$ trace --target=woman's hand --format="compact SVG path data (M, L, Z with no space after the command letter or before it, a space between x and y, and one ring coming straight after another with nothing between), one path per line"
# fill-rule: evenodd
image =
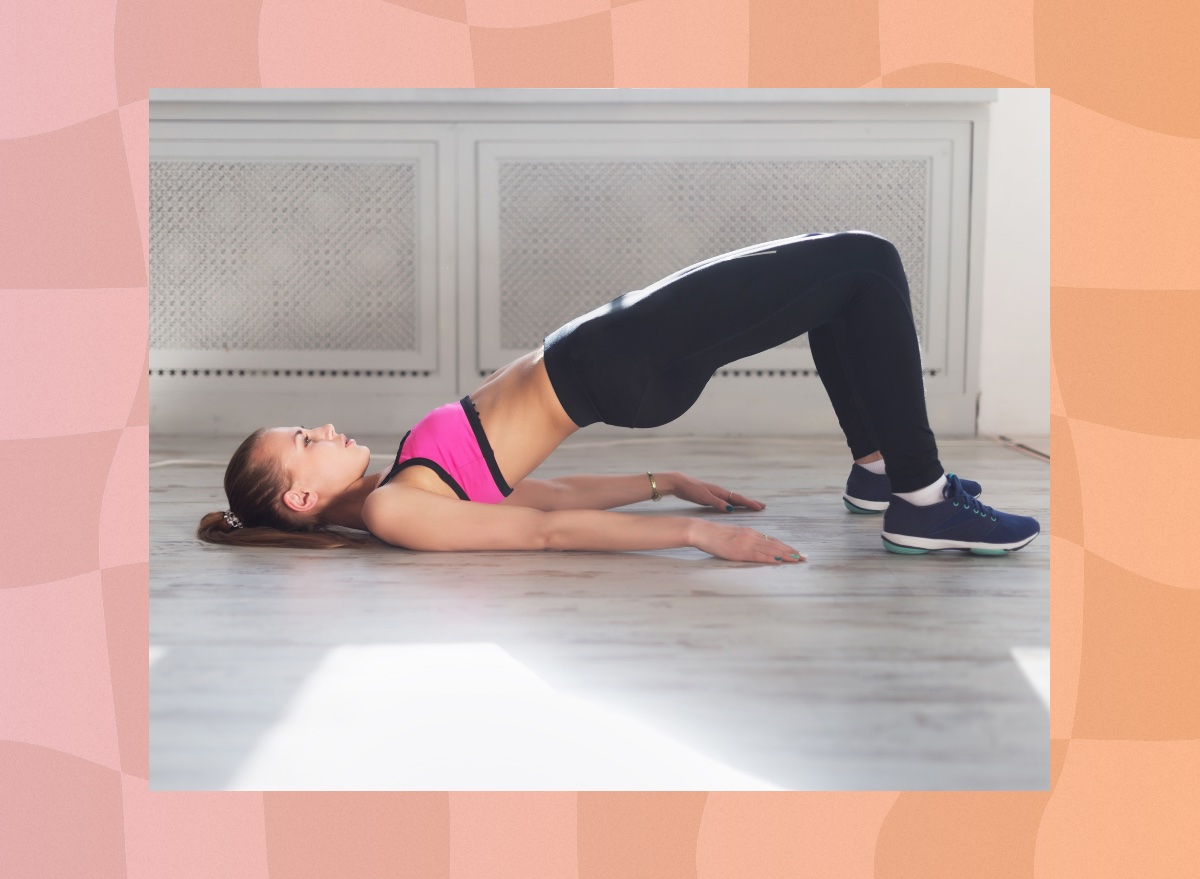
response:
M723 559L771 564L804 561L806 556L783 542L747 527L738 526L709 520L695 520L690 537L692 546Z
M678 472L663 475L669 476L667 493L696 504L713 507L724 512L731 512L738 507L759 511L765 508L765 504L736 493L715 484L702 481L694 477Z

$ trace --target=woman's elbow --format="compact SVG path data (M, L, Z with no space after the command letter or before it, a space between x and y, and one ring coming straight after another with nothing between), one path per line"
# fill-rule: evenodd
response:
M467 537L465 542L471 545L459 548L490 550L541 550L553 548L560 529L556 514L528 508L519 508L513 511L516 515L500 529L493 526L487 528L486 537L479 531L474 538Z
M542 515L535 533L534 540L536 549L561 551L576 548L573 544L571 531L568 526L569 524L561 512L547 512Z

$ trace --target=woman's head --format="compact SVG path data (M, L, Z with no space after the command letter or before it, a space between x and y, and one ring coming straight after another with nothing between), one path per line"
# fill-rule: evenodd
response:
M196 534L206 542L251 546L336 547L372 542L355 536L326 529L321 513L344 491L364 476L370 462L370 449L336 433L331 423L319 428L290 427L258 429L242 442L227 465L224 485L230 509L242 526L236 528L222 512L208 513L202 520Z

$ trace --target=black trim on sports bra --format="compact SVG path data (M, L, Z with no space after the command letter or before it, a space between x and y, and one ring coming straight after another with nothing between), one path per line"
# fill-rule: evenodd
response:
M452 476L439 464L431 459L418 457L412 457L395 466L393 470L397 473L411 466L424 466L433 470L448 486L452 488L460 499L466 501L470 500L467 494Z
M490 472L497 487L505 497L510 496L513 490L507 483L498 466L491 446L483 429L479 415L468 394L460 402L474 433Z
M408 467L417 465L427 467L433 470L448 486L452 488L460 499L466 501L470 500L467 494L452 476L437 462L427 458L413 457L402 462L397 461L386 476L375 488L381 488L397 474ZM411 429L401 441L396 457L400 457L404 443L411 433Z
M400 443L396 455L396 460L393 466L389 472L384 478L375 488L381 487L393 478L401 469L399 459L401 453L405 442L411 433L411 430L405 434Z

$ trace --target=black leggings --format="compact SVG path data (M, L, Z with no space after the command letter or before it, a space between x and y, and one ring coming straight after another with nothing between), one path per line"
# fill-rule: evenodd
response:
M770 349L807 332L814 361L855 459L880 450L895 492L911 491L934 482L943 472L926 412L920 358L907 281L897 249L883 237L857 232L815 233L756 245L695 264L641 290L629 292L556 330L545 339L545 360L549 378L567 414L581 427L596 422L627 427L655 427L674 420L690 408L716 371L731 362Z

